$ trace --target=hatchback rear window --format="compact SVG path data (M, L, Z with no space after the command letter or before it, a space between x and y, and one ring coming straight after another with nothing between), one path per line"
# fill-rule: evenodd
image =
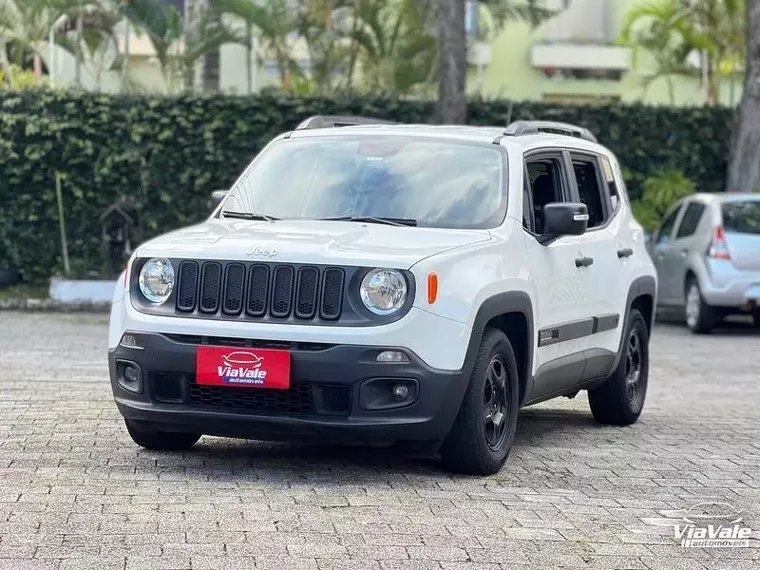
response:
M729 232L760 235L760 201L738 201L723 204L722 209L723 223L725 231Z

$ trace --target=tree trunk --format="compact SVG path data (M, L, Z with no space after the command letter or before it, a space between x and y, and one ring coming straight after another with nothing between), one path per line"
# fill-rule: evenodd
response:
M752 192L760 189L760 159L757 154L760 147L760 0L747 0L746 65L743 93L740 107L726 189L729 192Z
M438 7L439 15L439 60L437 118L440 123L462 124L466 122L467 115L466 94L466 78L467 64L465 22L465 0L442 0Z
M82 51L83 33L83 21L82 14L78 13L76 21L76 49L75 80L76 87L82 87L81 76L81 72L83 55Z
M121 73L121 86L122 92L126 92L127 78L128 78L130 58L130 42L131 26L129 20L126 20L124 30L125 30L124 43L124 50Z
M35 52L33 58L33 69L37 85L41 85L42 81L42 59L39 53Z
M246 94L249 95L253 92L252 84L253 64L253 47L252 26L246 22L246 55L245 59L246 63Z
M10 66L7 54L7 44L5 38L0 36L0 71L2 71L3 81L6 85L10 85Z

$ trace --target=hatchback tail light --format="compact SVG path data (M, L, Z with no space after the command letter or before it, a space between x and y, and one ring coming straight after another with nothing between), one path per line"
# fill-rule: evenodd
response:
M715 259L727 260L731 261L731 258L725 238L725 232L723 226L721 224L715 228L708 252L708 257Z

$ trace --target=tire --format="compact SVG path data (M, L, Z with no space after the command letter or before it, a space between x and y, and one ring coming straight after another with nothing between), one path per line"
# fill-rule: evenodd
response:
M138 445L149 450L164 451L174 451L190 449L200 438L200 434L169 432L152 429L149 424L125 420L126 427L129 434L133 441Z
M695 277L691 276L687 281L685 294L686 300L685 309L687 326L694 334L709 334L719 319L715 309L706 303L703 298L697 281Z
M490 475L499 471L506 461L515 437L519 404L519 388L517 363L513 347L504 333L494 329L487 329L481 341L466 393L454 424L441 449L442 465L450 472L474 475Z
M644 405L648 383L649 361L649 336L645 320L637 309L631 309L622 347L623 352L616 370L606 379L604 383L588 392L588 397L592 415L596 421L603 424L623 426L633 424L638 420Z

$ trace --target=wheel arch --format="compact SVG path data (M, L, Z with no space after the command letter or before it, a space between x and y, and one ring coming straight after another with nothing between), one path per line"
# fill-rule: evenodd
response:
M502 331L510 339L517 359L520 393L520 405L531 388L529 384L532 380L533 349L534 341L534 317L532 301L528 293L521 291L508 291L488 297L479 307L473 322L471 335L465 359L465 370L469 378L473 368L479 345L486 329L492 327Z
M616 359L612 370L616 370L623 353L623 348L626 341L625 333L628 329L633 308L641 312L646 324L648 333L651 335L652 329L655 319L656 294L657 284L655 277L647 275L638 278L630 285L626 303L626 312L624 317Z
M683 292L685 296L687 292L687 287L689 283L692 278L697 281L698 286L699 284L699 278L696 271L690 267L686 271L684 276L683 285Z

